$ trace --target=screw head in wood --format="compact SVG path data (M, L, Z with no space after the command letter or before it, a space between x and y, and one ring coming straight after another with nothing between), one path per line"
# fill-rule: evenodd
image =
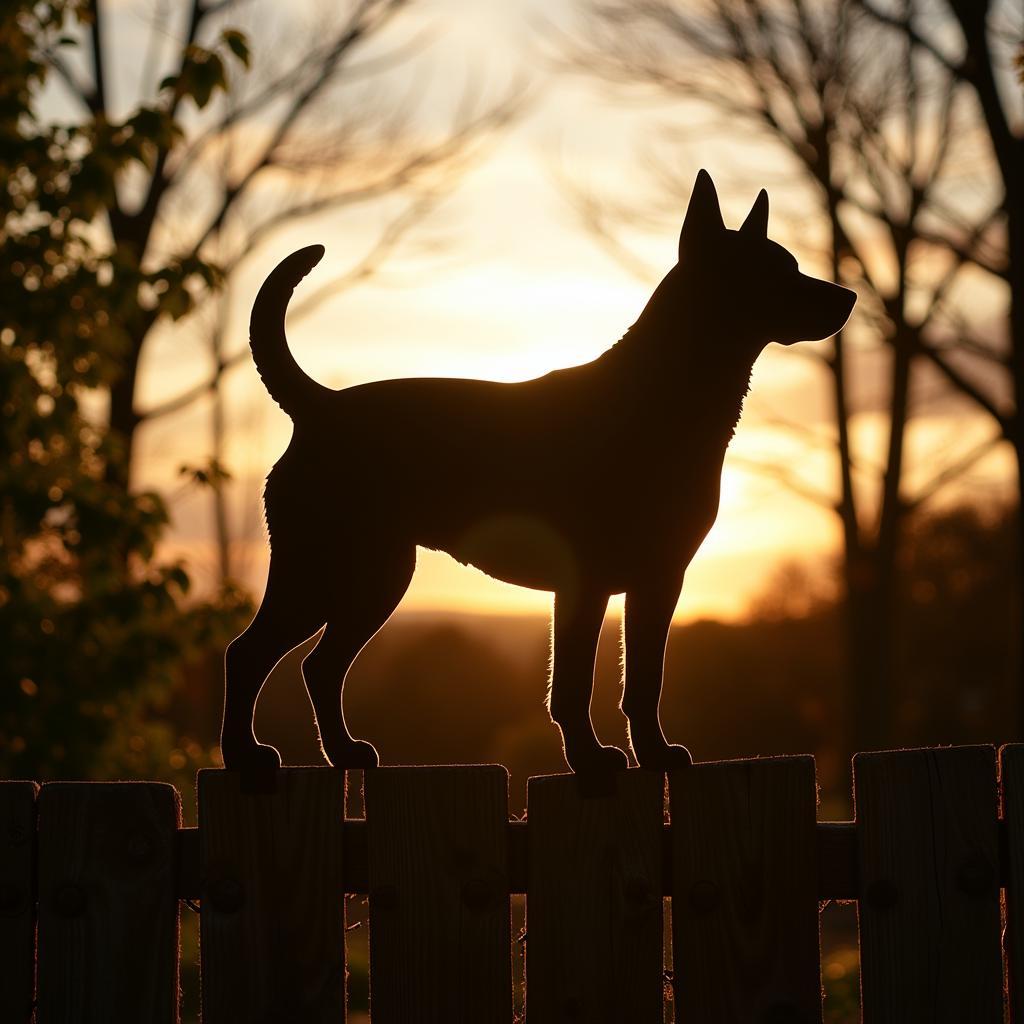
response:
M54 890L52 904L54 910L58 916L68 919L72 919L82 916L86 911L88 903L87 893L83 886L76 883L63 883Z
M892 880L884 878L874 880L867 885L865 892L865 902L873 909L883 911L891 909L899 903L900 897L898 888Z
M224 913L234 913L241 909L244 904L244 888L239 880L229 877L223 877L212 881L208 886L207 899L215 910Z
M18 915L27 903L27 892L25 887L15 882L3 881L0 885L0 916L9 917Z
M720 899L720 893L719 886L713 880L703 879L695 882L691 885L689 893L689 906L695 913L702 914L710 913L718 906Z

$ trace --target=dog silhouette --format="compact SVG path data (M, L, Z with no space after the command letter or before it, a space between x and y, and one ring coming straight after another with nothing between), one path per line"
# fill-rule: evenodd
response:
M258 743L251 727L256 699L267 676L283 655L324 629L301 666L327 760L337 767L374 767L379 762L375 747L350 735L342 711L343 680L359 652L396 609L413 576L417 546L441 550L497 579L555 594L549 705L570 768L581 773L627 767L626 753L598 742L589 714L598 636L610 596L625 593L623 709L635 758L642 767L664 770L692 763L687 747L667 743L659 719L665 645L686 569L716 518L723 458L740 414L754 361L766 345L827 338L843 327L857 301L854 291L800 274L795 257L767 237L769 198L763 189L738 231L725 228L713 181L699 172L680 233L678 262L658 285L635 324L596 360L519 383L433 378L389 380L334 391L308 378L289 352L283 322L293 288L324 255L320 245L290 254L268 277L254 302L250 331L252 355L268 392L294 421L292 441L267 478L264 499L272 552L266 594L250 626L227 647L222 751L226 767L258 771L280 765L276 749Z

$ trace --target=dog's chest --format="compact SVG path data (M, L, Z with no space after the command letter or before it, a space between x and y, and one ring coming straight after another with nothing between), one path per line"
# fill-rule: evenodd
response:
M472 512L464 506L464 515L419 537L422 544L451 553L455 558L505 582L540 590L560 591L586 578L611 593L627 590L632 579L652 565L662 564L669 571L686 567L716 517L718 502L718 476L709 470L700 480L692 474L666 474L657 480L617 480L611 476L600 480L572 481L572 473L529 501L521 500L510 506L484 503Z

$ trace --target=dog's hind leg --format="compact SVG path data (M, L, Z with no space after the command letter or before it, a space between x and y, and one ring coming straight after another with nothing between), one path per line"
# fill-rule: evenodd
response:
M590 713L596 651L607 604L607 596L598 592L583 592L569 597L559 593L555 595L552 649L551 683L549 708L552 719L560 728L566 760L574 772L581 773L622 769L628 765L626 755L618 748L601 745L595 733Z
M626 595L624 624L625 658L624 692L621 706L628 719L631 747L641 767L663 770L688 766L693 762L687 747L668 744L660 723L659 708L663 679L665 649L672 618L681 588L681 581L651 579L644 587L628 591Z
M354 739L345 722L342 697L345 677L359 652L387 621L408 588L415 566L415 547L383 559L376 551L372 561L348 567L349 572L344 582L345 592L332 606L327 626L317 645L303 660L302 672L313 707L323 751L329 762L336 767L349 768L375 767L378 763L377 753L372 744Z
M225 658L225 698L221 742L222 755L227 768L259 771L280 766L280 758L275 748L257 743L253 730L253 716L256 700L268 675L283 656L317 632L325 620L319 595L300 574L282 572L280 556L273 557L264 599L249 627L228 646Z

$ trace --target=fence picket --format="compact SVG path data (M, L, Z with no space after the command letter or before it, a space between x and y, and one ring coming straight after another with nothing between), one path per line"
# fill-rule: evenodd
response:
M696 765L669 775L672 832L672 894L674 985L678 1021L821 1022L816 865L816 783L813 757L786 757Z
M42 786L38 799L38 1024L136 1024L140 1021L174 1024L178 1017L178 912L174 868L175 831L180 823L180 800L170 785L155 783L55 783Z
M201 918L202 1017L204 1024L263 1024L267 1022L301 1021L305 1024L334 1024L345 1019L345 968L343 870L344 772L329 768L287 768L279 770L269 791L249 791L242 774L223 770L201 770L198 785L201 867L203 882Z
M967 747L860 754L853 760L861 885L859 908L863 1018L865 1024L953 1024L968 1020L975 1024L996 1024L1003 1020L995 757L992 747Z
M27 1024L31 1019L34 989L35 940L34 884L35 856L35 804L37 788L35 783L26 781L0 782L0 965L0 1021L10 1021L14 1024Z
M1007 867L1006 890L1006 936L1005 940L1008 980L1010 1019L1015 1022L1024 1022L1024 745L1016 744L1004 746L999 753L1002 807L1006 831Z
M663 1017L663 952L662 877L664 778L660 773L637 771L617 773L607 794L587 795L574 775L530 778L528 799L529 875L527 898L527 1022L533 1024L566 1021L660 1023Z
M506 843L508 773L502 766L383 768L365 773L365 788L370 894L370 999L373 1024L406 1024L435 1021L454 1024L512 1024L510 906Z

